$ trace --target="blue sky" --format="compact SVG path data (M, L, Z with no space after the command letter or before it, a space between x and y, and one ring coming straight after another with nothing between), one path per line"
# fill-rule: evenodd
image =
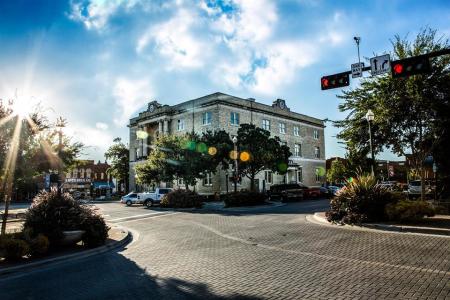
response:
M83 1L2 1L0 3L0 99L12 98L17 88L17 96L30 107L40 101L51 117L65 116L71 126L66 131L87 145L86 156L103 160L103 154L114 137L119 136L128 141L127 120L142 110L148 102L155 99L164 104L174 104L218 91L246 98L253 97L259 102L270 104L277 98L285 98L291 110L319 118L334 120L344 118L345 114L337 111L339 100L335 96L340 90L320 91L320 76L348 70L351 63L357 62L357 52L353 39L355 35L361 36L361 53L364 58L391 51L390 39L396 35L413 37L425 25L438 30L441 35L450 37L450 1L359 1L285 0L161 1L120 0L112 1L91 0ZM326 156L344 156L344 150L334 137L338 131L328 123L326 130ZM393 154L385 153L379 157L393 159ZM353 79L352 86L358 85L358 81Z

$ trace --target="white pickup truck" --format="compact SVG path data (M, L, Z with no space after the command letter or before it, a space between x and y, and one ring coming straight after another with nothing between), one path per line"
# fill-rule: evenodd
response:
M156 188L155 191L151 192L146 192L140 193L132 192L126 195L121 198L121 203L123 203L127 205L127 206L131 206L133 204L143 204L144 206L151 207L155 204L159 204L163 196L173 190L169 188Z

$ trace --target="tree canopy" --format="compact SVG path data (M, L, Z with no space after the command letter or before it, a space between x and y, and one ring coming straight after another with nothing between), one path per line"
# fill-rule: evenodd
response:
M107 171L112 177L116 178L119 183L123 186L126 193L128 192L129 188L129 150L127 146L121 141L121 138L116 138L113 140L114 144L109 147L105 154L105 158L110 161L110 167Z

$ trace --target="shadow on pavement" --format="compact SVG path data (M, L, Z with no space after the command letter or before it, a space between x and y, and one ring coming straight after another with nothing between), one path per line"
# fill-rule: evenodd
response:
M0 283L1 299L90 299L250 299L261 299L257 297L244 295L238 293L222 295L213 292L207 284L201 282L187 281L177 278L164 278L150 275L151 270L143 269L133 261L118 253L125 249L120 249L119 252L115 252L60 264L44 269L31 271L26 274L16 274L9 277L0 277Z
M151 208L147 208L143 207L143 210L158 212L167 211L177 211L185 213L200 214L216 214L230 216L258 215L263 214L313 214L316 212L322 212L328 210L329 208L330 199L316 199L314 200L307 200L296 202L289 202L282 206L274 207L269 206L257 208L245 207L246 208L235 207L229 210L225 209L204 209L206 208L198 209L165 209L157 207Z

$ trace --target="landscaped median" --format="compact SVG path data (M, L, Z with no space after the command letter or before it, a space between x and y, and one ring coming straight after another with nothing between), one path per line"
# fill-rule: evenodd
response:
M444 215L439 215L432 217L423 219L421 222L414 224L405 224L392 222L376 223L363 223L356 225L352 225L338 224L341 225L345 225L342 227L365 228L374 229L387 231L402 232L415 233L430 234L448 236L450 237L450 216ZM325 212L315 212L312 218L307 219L316 223L326 224L331 226L334 224L327 220Z
M26 212L23 222L15 222L22 224L16 232L0 235L0 274L36 265L73 257L83 256L101 252L124 243L130 236L126 230L107 226L103 218L90 207L78 203L68 194L59 194L55 191L50 192L43 192L36 197L31 206Z
M450 235L450 216L440 215L435 215L440 212L440 208L431 202L416 200L415 201L406 199L405 195L393 192L377 184L376 179L370 175L360 175L352 182L348 183L345 187L340 190L330 202L330 208L327 212L315 213L315 219L323 223L328 222L331 224L346 225L356 225L364 227L394 231L400 231L428 233L435 234Z

